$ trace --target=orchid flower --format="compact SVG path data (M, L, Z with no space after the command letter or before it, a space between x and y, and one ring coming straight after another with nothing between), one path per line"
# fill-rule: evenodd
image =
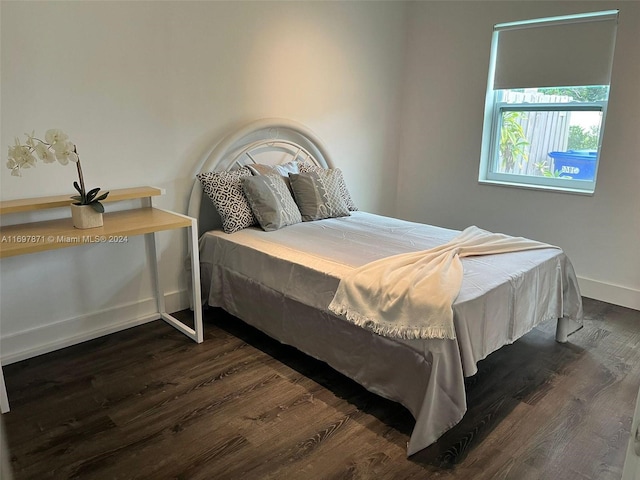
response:
M85 186L81 165L76 146L62 130L56 129L46 130L44 141L35 137L35 131L30 134L24 134L27 138L24 144L16 137L14 146L10 146L8 152L8 160L6 165L11 171L11 176L22 176L22 169L36 166L36 156L45 163L53 163L57 160L61 165L66 165L71 161L76 164L79 182L73 182L74 187L80 194L70 197L81 205L89 205L98 212L104 212L104 208L100 201L105 199L109 192L98 195L100 188L95 188L87 192Z
M34 149L39 159L46 163L52 163L56 161L56 157L46 145L40 142L35 145Z

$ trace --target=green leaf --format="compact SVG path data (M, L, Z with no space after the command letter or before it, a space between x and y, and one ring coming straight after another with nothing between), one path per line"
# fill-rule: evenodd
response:
M78 192L79 192L81 196L82 195L82 191L77 181L75 181L74 180L73 185Z
M104 207L100 202L96 201L93 202L89 204L96 212L100 213L104 213Z
M79 195L75 195L70 197L72 200L76 200L78 202L82 202L82 197Z
M95 201L100 201L106 199L109 193L110 192L107 192L101 195L97 198L96 197Z
M91 203L99 191L100 189L99 187L91 190L86 194L86 201L87 203Z

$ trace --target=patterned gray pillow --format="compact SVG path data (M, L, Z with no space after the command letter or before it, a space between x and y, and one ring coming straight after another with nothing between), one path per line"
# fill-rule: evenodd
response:
M263 230L268 231L277 230L285 226L300 223L302 220L300 212L282 176L276 172L272 174L248 177L242 178L242 187L253 212Z
M353 200L347 187L342 174L341 170L338 168L328 170L316 165L311 164L306 162L299 163L299 169L301 173L316 172L318 173L326 171L336 171L339 178L339 184L340 192L346 204L349 211L357 211L358 209Z
M251 177L251 172L247 167L243 167L237 170L231 171L209 172L198 174L197 177L200 181L204 191L211 199L222 220L223 230L227 233L232 233L253 225L257 223L250 206L244 194L241 183L242 178Z
M339 176L335 170L324 170L323 168L321 172L312 172L289 175L291 187L303 221L309 221L350 215L348 208L341 194L339 186Z

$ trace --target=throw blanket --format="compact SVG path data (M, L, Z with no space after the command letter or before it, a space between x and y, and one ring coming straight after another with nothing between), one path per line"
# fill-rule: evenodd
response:
M383 336L407 339L426 338L455 339L452 305L459 293L462 284L463 272L461 257L494 254L526 250L557 247L524 238L492 233L472 226L447 243L429 250L396 255L373 262L356 269L340 281L337 291L329 307L335 314L344 316L354 324L367 328Z

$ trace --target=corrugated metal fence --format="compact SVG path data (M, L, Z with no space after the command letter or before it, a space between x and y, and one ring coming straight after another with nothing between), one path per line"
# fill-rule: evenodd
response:
M556 112L545 111L533 112L525 112L517 119L522 128L529 144L525 149L526 157L521 156L516 160L513 171L502 173L511 173L527 175L542 175L540 166L546 162L547 170L554 171L553 160L547 154L553 151L566 151L568 142L570 117L571 112ZM505 91L503 101L510 103L565 103L571 100L569 96L547 95L536 93L525 93Z

